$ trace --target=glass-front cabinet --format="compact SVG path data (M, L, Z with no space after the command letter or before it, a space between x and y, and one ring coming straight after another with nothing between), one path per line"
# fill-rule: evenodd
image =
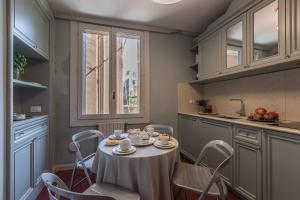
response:
M289 16L288 14L288 19L290 27L291 32L287 32L288 35L287 36L289 39L290 48L286 48L288 49L287 55L290 56L294 57L295 56L300 56L300 1L298 0L287 0L287 9L290 14Z
M261 72L270 72L280 69L284 70L286 66L282 65L292 61L296 62L300 57L300 0L263 0L256 4L250 9L242 13L227 24L217 29L215 33L221 32L221 41L216 37L212 37L213 33L207 32L199 41L199 72L198 76L200 81L221 77L226 80L225 74L229 75L237 74L237 76L242 76L242 72L249 71L253 74L258 74ZM221 62L217 61L218 56L216 47L222 47L219 54ZM229 79L234 76L228 76Z
M242 15L242 16L238 18L226 26L223 30L223 55L223 73L225 73L238 70L247 66L246 63L246 15Z
M275 62L282 59L286 58L285 51L285 0L274 0L272 1L268 1L255 7L248 13L249 19L250 31L251 29L250 35L249 46L250 48L248 52L250 66L258 66L273 62L276 64Z

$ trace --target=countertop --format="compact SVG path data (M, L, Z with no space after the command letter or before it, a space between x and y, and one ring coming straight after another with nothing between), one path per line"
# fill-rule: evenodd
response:
M281 127L270 125L268 123L262 122L255 122L247 120L247 118L246 117L239 119L230 119L222 118L211 115L200 114L196 112L180 112L177 114L179 114L196 117L207 119L215 120L220 121L227 122L229 123L242 125L255 127L258 128L265 129L282 132L287 133L300 135L300 130L296 129Z
M35 121L47 119L48 115L36 115L32 116L29 118L22 120L17 121L13 121L13 125L14 127L21 126L25 124L30 123Z

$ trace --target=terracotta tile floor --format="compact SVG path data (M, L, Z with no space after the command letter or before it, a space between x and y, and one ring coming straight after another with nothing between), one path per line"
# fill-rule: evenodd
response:
M68 171L61 171L56 173L64 182L68 184L71 176L71 170L66 170ZM79 192L83 192L88 186L88 185L87 181L85 181L83 182L75 188L74 187L74 191ZM49 200L48 195L46 188L44 188L37 198L37 200ZM185 200L197 200L199 196L196 194L192 192L187 191L186 193L187 195L187 199ZM227 200L238 200L237 196L236 198L232 193L229 193L227 197ZM77 172L77 176L75 182L79 179L80 179L85 176L84 175L82 171ZM185 199L184 192L182 192L180 197L179 198L180 200L184 200ZM212 198L208 197L207 200L214 200L217 198ZM92 180L95 181L95 176L94 177L93 175ZM174 188L175 190L177 189L175 188Z

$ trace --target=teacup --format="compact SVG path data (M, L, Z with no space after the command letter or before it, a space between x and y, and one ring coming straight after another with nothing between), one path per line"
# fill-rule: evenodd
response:
M154 130L154 128L153 127L149 127L145 130L150 134L148 135L153 136Z
M143 131L142 132L141 131L139 135L140 137L140 138L144 140L148 140L149 138L149 136L147 132Z
M167 145L169 140L169 135L165 134L160 134L159 138L160 144L165 145Z
M131 134L129 137L132 143L135 144L139 144L141 140L141 137L137 134Z
M131 141L128 139L123 139L125 140L120 140L119 142L119 146L122 151L128 151L130 149L131 145Z
M114 130L114 134L116 138L120 138L122 133L123 133L123 131L119 129L115 129L117 130Z

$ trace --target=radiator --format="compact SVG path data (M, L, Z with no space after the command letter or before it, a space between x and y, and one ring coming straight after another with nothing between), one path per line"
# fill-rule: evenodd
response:
M98 130L102 132L103 133L105 137L107 137L114 132L115 129L119 129L125 131L125 123L121 122L113 122L109 123L99 123L97 124Z

